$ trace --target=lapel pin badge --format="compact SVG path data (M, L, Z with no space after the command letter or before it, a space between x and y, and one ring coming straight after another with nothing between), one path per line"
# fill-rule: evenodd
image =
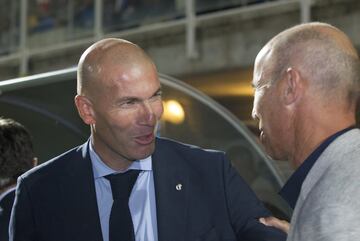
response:
M177 192L178 191L182 190L182 184L177 184L176 187Z

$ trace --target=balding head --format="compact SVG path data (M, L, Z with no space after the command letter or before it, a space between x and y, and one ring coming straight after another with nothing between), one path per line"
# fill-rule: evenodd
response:
M267 67L272 74L271 81L275 81L280 78L288 68L297 68L304 78L308 80L311 88L317 94L321 94L325 98L330 98L352 103L356 100L359 90L359 86L360 66L358 53L347 36L340 30L328 24L314 22L316 23L310 23L298 25L282 32L269 41L262 51L271 53L272 59Z
M157 124L161 117L163 112L161 93L161 86L155 65L139 46L124 40L111 38L99 41L88 48L81 57L78 68L78 93L75 97L75 103L80 116L85 123L91 127L91 139L94 149L104 163L115 170L125 170L133 161L143 159L151 155L155 149L155 136Z
M113 68L120 68L126 70L137 64L153 64L152 60L148 56L140 47L126 40L113 38L108 38L99 41L90 46L82 55L78 63L77 84L77 91L78 95L83 95L87 96L92 94L93 90L97 90L97 83Z
M355 107L359 92L359 85L360 67L358 54L348 37L338 29L328 24L320 23L308 23L295 26L282 32L269 41L259 53L255 61L253 83L255 90L253 112L253 117L259 121L259 128L261 132L261 140L270 156L276 159L291 160L296 167L325 139L336 132L355 124Z

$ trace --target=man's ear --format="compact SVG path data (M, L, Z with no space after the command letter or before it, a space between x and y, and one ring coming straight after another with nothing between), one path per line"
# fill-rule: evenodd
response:
M38 164L38 158L37 157L33 157L32 164L33 162L33 167L37 166Z
M282 88L282 92L283 100L286 105L290 105L294 103L300 99L303 94L304 88L304 83L299 71L298 70L291 67L286 70L284 76Z
M75 104L77 108L79 114L84 123L90 125L95 123L95 116L91 102L87 97L79 95L76 95L75 98Z

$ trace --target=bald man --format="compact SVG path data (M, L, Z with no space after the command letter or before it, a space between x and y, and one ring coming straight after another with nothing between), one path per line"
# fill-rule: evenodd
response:
M255 90L253 117L259 121L260 138L270 156L278 160L289 160L296 169L279 194L294 208L288 240L295 241L322 241L357 240L360 236L358 212L360 208L360 130L355 127L355 114L356 104L359 94L360 63L358 54L348 37L338 29L326 23L309 23L293 27L282 32L269 41L261 50L255 60L253 83ZM266 224L288 229L286 222L270 218L261 220Z
M91 128L91 135L87 143L51 160L19 178L11 228L11 241L18 241L145 241L238 240L267 241L285 240L286 234L274 228L263 225L258 221L259 217L271 215L232 167L223 153L215 151L206 151L199 148L178 143L171 140L155 137L157 124L163 112L160 83L155 65L142 49L128 41L117 39L105 39L94 44L85 51L79 62L75 103L81 118ZM130 192L129 200L119 208L119 201L115 179L129 176L134 187L126 187ZM115 221L121 218L126 220L121 225ZM128 183L123 178L118 184Z

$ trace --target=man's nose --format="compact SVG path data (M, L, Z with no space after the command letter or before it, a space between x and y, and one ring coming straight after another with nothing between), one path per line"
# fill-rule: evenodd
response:
M153 108L152 104L147 100L145 100L144 102L143 100L141 107L140 120L140 124L149 125L154 125L156 122L156 117Z
M254 120L258 120L258 117L256 113L255 108L252 109L252 114L251 115Z

